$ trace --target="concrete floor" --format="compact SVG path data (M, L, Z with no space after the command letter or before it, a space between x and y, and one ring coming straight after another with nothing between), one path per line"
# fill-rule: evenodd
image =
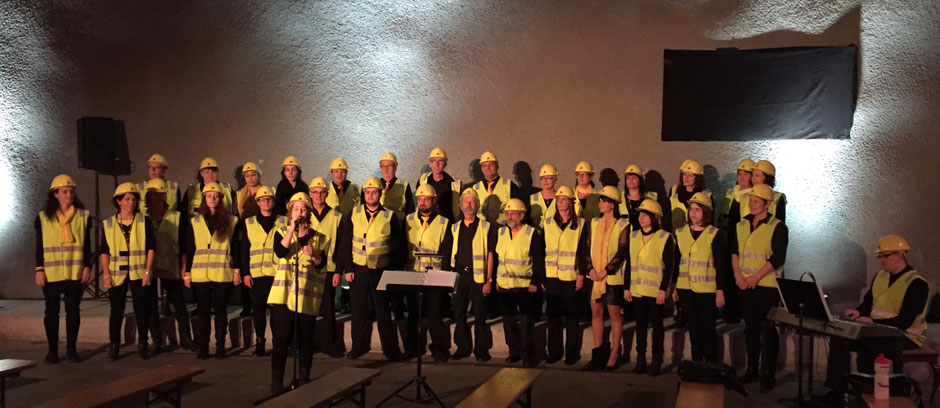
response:
M122 350L122 358L114 363L105 357L106 346L102 344L79 344L83 359L82 363L61 362L55 365L40 364L37 368L25 371L21 377L8 381L7 401L10 407L31 406L152 368L170 364L204 367L205 373L196 377L194 382L184 387L184 406L216 407L247 407L266 397L269 389L270 359L249 356L250 351L235 349L228 359L199 361L189 351L173 351L142 361L135 355L136 347L132 345ZM607 407L637 406L648 407L674 407L677 394L677 377L673 366L668 373L657 378L629 374L631 364L614 373L588 373L557 363L552 365L540 365L543 373L534 386L534 405L545 407L572 407L576 406ZM496 358L485 364L476 363L472 358L456 362L424 365L428 381L447 406L454 406L506 364ZM351 366L380 368L384 371L368 389L367 402L371 407L412 377L415 371L415 363L386 363L378 353L369 353L360 360L330 359L318 354L314 361L312 377L324 375L341 367ZM778 379L778 387L771 392L762 394L752 385L753 394L747 398L732 392L726 393L726 407L779 406L777 399L795 393L795 379L790 376ZM42 360L46 349L42 342L0 340L0 357ZM144 397L138 396L120 402L113 406L140 406ZM404 401L398 400L384 405L390 407L412 406ZM346 402L342 406L353 406Z

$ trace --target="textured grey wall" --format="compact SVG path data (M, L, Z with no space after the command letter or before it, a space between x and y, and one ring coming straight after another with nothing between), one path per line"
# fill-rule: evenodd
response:
M378 172L377 157L387 149L399 155L401 176L413 182L432 147L443 146L451 157L451 173L466 179L467 163L488 148L500 156L506 176L516 161L526 161L535 169L549 161L563 169L562 183L572 183L575 162L585 159L620 172L631 161L662 173L667 186L676 182L677 165L689 156L707 164L710 188L721 192L732 182L734 166L743 157L771 159L778 167L778 188L788 194L791 241L788 264L789 271L814 270L838 300L852 302L878 265L870 252L879 235L900 231L916 245L910 259L932 278L940 256L929 249L940 224L935 217L938 189L921 181L940 172L937 152L940 12L936 1L657 0L613 2L525 1L430 2L372 1L341 2L243 1L161 2L131 5L120 1L38 3L21 0L0 2L0 235L0 297L39 297L31 275L33 254L31 224L51 177L62 171L76 175L85 202L92 202L92 174L76 168L75 119L90 114L126 120L132 157L140 168L130 180L145 178L144 160L152 152L162 152L171 163L170 178L189 183L202 156L211 155L220 161L226 181L232 181L235 167L248 160L263 162L263 181L274 185L281 158L293 153L302 161L305 179L324 174L332 156L346 156L356 181ZM860 96L851 140L732 143L660 143L662 49L748 48L859 43L861 51Z

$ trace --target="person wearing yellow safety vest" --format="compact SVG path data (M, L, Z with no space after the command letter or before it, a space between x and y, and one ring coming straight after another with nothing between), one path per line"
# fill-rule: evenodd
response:
M208 183L203 187L201 205L189 221L190 225L183 244L184 252L186 256L186 267L182 275L185 286L193 289L197 304L199 326L196 332L196 342L199 347L197 358L207 360L210 329L210 306L214 311L216 350L216 359L226 358L225 337L228 328L227 301L233 285L238 286L242 280L238 258L240 241L234 235L234 227L238 218L233 216L223 204L223 188L216 183Z
M109 331L110 343L108 355L111 360L118 359L128 287L132 291L133 306L138 335L138 354L143 359L149 358L148 337L153 309L152 300L157 294L153 283L152 268L154 260L155 237L151 220L139 212L139 193L134 183L126 182L119 185L114 192L112 201L118 213L102 222L102 238L100 248L100 261L103 282L108 291L110 306Z
M631 232L629 242L630 264L630 272L625 284L624 297L627 301L632 303L636 324L636 342L637 360L634 372L640 375L648 370L650 375L657 376L661 373L664 351L664 307L668 288L676 282L676 258L675 241L672 235L662 229L662 207L653 200L647 199L640 204L638 220L641 228ZM652 359L650 365L646 366L647 328L652 324Z
M761 160L755 163L752 173L751 180L753 185L765 184L772 188L775 188L775 166L770 162L765 160ZM768 212L776 218L784 222L786 221L786 196L782 193L774 191L774 197L768 207Z
M395 214L381 204L381 196L384 190L383 186L379 179L371 177L362 185L363 203L353 209L346 235L352 237L350 252L352 268L346 271L345 277L351 284L351 302L352 319L351 328L352 346L346 357L350 359L357 359L371 349L372 324L367 319L367 306L371 300L373 304L384 356L392 361L400 361L402 357L395 326L393 326L385 292L376 288L384 270L391 269L401 269L404 265L404 253L407 248L403 244L407 242L401 222Z
M750 159L743 159L737 167L736 174L736 183L732 188L727 190L721 204L721 211L720 215L721 225L723 229L734 228L741 218L750 213L747 203L748 202L747 195L750 191L752 184L751 180L755 162Z
M733 270L745 326L747 353L747 372L740 380L745 383L760 380L762 390L772 389L775 385L774 377L779 349L779 337L774 326L765 319L770 309L778 305L779 295L775 278L782 276L788 244L788 230L785 224L768 213L768 207L773 198L773 191L768 185L760 184L753 187L749 195L748 204L751 213L738 223L730 236L730 244Z
M309 186L302 180L302 170L297 160L294 156L286 156L282 163L281 179L274 190L275 192L275 213L279 215L286 215L287 211L287 202L298 193L308 194Z
M596 217L600 216L599 205L599 196L595 189L595 184L593 180L594 172L593 166L588 161L582 161L577 164L575 169L576 183L575 191L579 210L578 214L586 220L591 220Z
M323 299L320 306L320 316L325 320L328 342L321 350L327 355L334 358L344 357L345 353L345 346L342 332L336 329L336 316L335 291L341 282L341 274L350 267L345 263L349 260L343 255L349 253L351 241L351 237L347 236L349 219L325 203L329 189L326 180L320 177L315 177L309 184L309 197L312 204L310 222L310 226L321 238L327 242L325 253L326 259L326 276Z
M534 295L545 278L545 245L542 233L534 227L525 224L525 204L520 199L510 199L505 208L506 226L500 227L497 234L497 241L494 253L495 257L497 290L501 308L506 343L509 349L509 355L506 359L506 363L513 363L523 360L523 367L534 367L538 363L534 347L534 322L536 315Z
M593 283L590 297L592 317L592 333L594 344L591 360L582 369L586 371L613 371L621 365L621 343L623 324L621 310L624 305L624 285L630 260L628 250L629 220L620 217L618 205L621 195L615 186L606 186L601 189L599 207L601 215L592 219L587 232L589 237L583 258L585 263L584 267ZM611 321L611 341L607 341L604 336L604 317L605 305Z
M460 204L463 217L461 221L452 225L440 247L444 262L443 269L458 272L458 280L453 297L454 323L454 342L457 349L451 356L456 361L470 356L472 352L478 362L485 362L491 359L489 352L492 346L492 333L486 321L488 305L487 299L493 289L494 256L497 227L479 216L480 202L476 192L473 188L465 188L460 197ZM470 304L475 318L472 338L467 320L467 311Z
M554 217L556 210L556 205L554 201L558 172L556 167L550 164L546 164L541 167L539 174L540 178L541 190L531 195L529 199L529 221L530 225L540 228L543 221ZM579 216L581 208L580 200L574 200L573 209L575 216Z
M712 192L705 188L703 165L694 160L688 159L681 164L679 178L680 184L672 186L670 190L671 222L671 232L686 224L687 214L687 202L695 193L700 192L704 193L712 201Z
M153 271L154 278L159 278L159 285L166 294L166 302L172 306L172 314L177 319L179 345L190 351L197 351L192 338L189 313L186 307L183 291L183 283L181 275L182 255L180 244L180 239L185 236L188 223L181 219L181 212L169 210L165 197L167 186L163 179L155 178L146 182L145 199L148 203L149 217L152 223L155 241ZM161 346L160 317L157 308L157 296L152 299L151 325L151 332L157 347Z
M480 201L480 215L490 223L504 225L505 219L504 207L511 198L520 198L519 187L509 179L501 178L498 173L499 167L499 163L496 157L492 152L486 151L480 156L480 165L484 178L473 185L473 189L475 190Z
M727 277L729 255L725 233L712 225L712 201L702 193L696 193L689 201L688 224L678 229L675 234L678 254L675 258L680 260L676 285L676 291L672 295L675 302L680 305L689 323L689 331L692 361L718 363L717 336L715 322L719 308L724 306L725 302L724 290Z
M227 183L223 183L219 181L219 166L215 159L207 157L201 161L197 178L198 183L190 184L181 201L181 211L184 219L189 219L195 214L202 204L204 186L210 183L216 183L221 193L221 204L229 213L238 216L237 207L234 202L234 192L232 187Z
M338 157L333 159L330 165L331 181L329 186L326 204L343 214L344 217L349 218L353 208L359 204L360 196L360 186L347 180L348 170L348 163L343 159Z
M444 170L447 165L447 155L445 151L439 147L432 150L429 156L429 166L432 172L423 173L416 184L416 188L424 184L430 184L433 188L437 196L435 206L439 214L448 219L451 223L455 221L457 216L460 216L459 196L462 190L462 183L459 179L455 179Z
M181 203L182 195L178 183L166 179L166 173L168 169L168 163L164 156L158 154L154 154L148 158L147 162L148 180L159 179L163 180L166 185L166 201L168 210L173 211L177 211ZM149 216L146 200L141 200L140 206L141 213ZM136 184L138 191L142 192L146 190L146 180Z
M250 290L250 304L254 307L251 314L256 336L254 355L259 356L265 356L267 299L270 293L279 259L274 255L275 237L276 233L285 229L287 224L287 219L283 216L276 215L274 211L274 193L268 186L258 186L253 199L259 214L239 219L234 229L235 238L241 242L239 254L239 265L248 270L242 278L244 286Z
M276 230L274 237L274 256L279 260L273 285L267 301L271 306L271 326L273 338L271 395L283 393L283 377L289 347L296 341L300 372L299 379L301 383L309 382L314 350L314 329L324 293L328 252L331 241L310 227L310 211L312 207L308 193L297 193L287 202L289 224L281 230Z
M545 267L546 279L543 287L545 291L548 322L547 339L547 365L565 358L565 365L571 365L580 360L580 354L582 334L579 324L579 291L583 288L585 271L584 258L587 251L590 229L585 227L586 222L578 217L574 211L574 194L570 187L561 186L554 193L556 212L541 223L540 227L544 234L545 248ZM562 316L566 322L562 326ZM563 326L566 336L562 333Z
M256 198L256 193L263 185L260 180L262 172L259 166L253 162L246 162L242 167L242 175L245 181L245 186L236 192L236 198L238 213L241 219L245 219L259 214L259 207ZM272 209L274 204L272 200Z
M411 188L408 182L399 179L396 174L398 166L397 156L389 152L384 152L380 159L380 171L382 176L379 180L383 191L381 197L380 202L383 207L394 212L400 221L404 219L405 215L413 212L415 208L414 199ZM359 201L364 202L364 190Z
M44 208L38 215L34 224L36 235L36 257L35 282L42 290L45 301L45 311L43 322L48 344L48 353L43 361L48 364L58 363L60 298L64 297L66 318L67 360L78 363L79 357L76 346L80 322L80 305L84 284L89 281L91 274L90 268L92 260L89 213L76 195L76 184L70 176L62 174L54 178L48 191Z
M630 224L632 229L639 229L637 209L644 199L651 199L657 202L658 196L657 192L648 191L645 185L645 176L639 165L631 164L624 170L624 188L619 207L620 215L629 217Z
M841 317L845 319L867 324L873 323L895 327L905 334L899 338L863 338L850 343L834 336L830 340L830 351L826 386L844 393L846 386L846 378L850 368L850 349L857 352L856 365L859 372L874 374L874 360L881 354L892 361L894 374L903 372L903 351L916 349L922 346L926 340L927 330L926 318L930 288L924 277L907 262L906 255L912 246L900 235L892 234L879 238L876 254L882 269L875 275L859 306L845 311Z
M452 222L439 213L436 205L437 193L430 184L423 184L416 189L417 211L405 216L405 228L408 239L409 249L405 269L422 272L428 269L441 270L443 263L440 258L429 258L420 256L420 254L440 254L443 241ZM438 362L446 362L450 355L450 332L443 322L443 311L446 293L442 291L427 291L424 295L424 304L427 310L428 330L431 337L431 343L428 347L434 360ZM411 295L406 299L409 305L407 327L407 337L404 342L407 356L419 352L423 354L423 350L418 351L419 343L417 328L417 296Z

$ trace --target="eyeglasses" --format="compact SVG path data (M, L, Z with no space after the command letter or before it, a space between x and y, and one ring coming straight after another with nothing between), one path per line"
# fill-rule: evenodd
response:
M898 252L888 252L886 253L879 253L875 256L879 259L885 259L897 253Z

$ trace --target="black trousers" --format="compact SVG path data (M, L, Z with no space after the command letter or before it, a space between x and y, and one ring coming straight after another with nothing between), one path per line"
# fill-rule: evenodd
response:
M424 319L427 323L422 327L422 335L430 334L431 342L428 348L433 356L440 358L448 357L450 355L451 335L449 328L444 325L444 314L448 295L445 290L433 289L427 289L423 294L423 301L424 309L423 313Z
M647 349L647 335L649 326L652 325L652 354L654 358L662 358L664 354L664 327L663 323L664 309L664 305L657 305L655 297L638 297L634 296L632 301L636 326L636 350L638 354L645 356Z
M210 308L214 309L216 348L224 348L228 325L227 310L227 301L233 287L232 282L193 282L191 285L196 296L198 312L198 323L196 333L196 343L200 349L200 353L208 353L208 349L210 329Z
M256 336L257 339L265 339L267 323L267 317L266 315L268 307L267 300L274 281L274 277L266 276L254 278L252 278L252 287L250 290L250 301L252 314L252 318Z
M283 371L285 367L288 351L296 336L298 341L298 361L300 368L311 369L314 350L314 332L316 321L316 316L295 313L282 304L271 305L271 325L273 340L271 366L273 371ZM297 327L294 326L296 318Z
M771 376L776 372L776 367L779 350L779 336L773 323L766 319L768 312L779 304L779 294L777 288L759 287L754 289L744 290L738 290L738 297L741 306L742 316L745 322L745 330L748 371Z
M254 297L251 291L248 287L244 285L240 285L240 296L242 300L243 309L242 313L247 314L251 314L253 317L253 309Z
M129 287L132 295L132 304L137 328L138 340L140 344L147 343L151 320L151 312L157 308L153 305L155 293L153 283L146 287L142 286L142 280L131 280L127 278L122 285L112 287L107 291L110 303L109 336L111 343L121 344L121 330L124 318L127 292Z
M546 301L546 313L548 318L547 343L548 355L550 359L565 356L569 359L580 359L580 352L582 336L580 330L578 315L578 293L575 289L576 281L563 281L556 278L548 278L545 283L546 291L545 297ZM563 338L563 327L567 335ZM561 324L564 317L564 326Z
M66 316L66 330L67 348L75 349L81 320L80 313L80 306L83 290L82 282L75 280L65 280L56 282L47 282L42 289L45 301L45 309L43 321L49 349L57 350L59 335L60 299L64 297Z
M406 355L417 355L419 345L418 336L418 294L414 292L410 291L390 291L390 293L395 293L399 300L404 302L404 307L407 313L405 334L402 338L402 344Z
M847 375L850 371L850 351L856 351L856 365L859 373L874 374L874 361L880 353L887 358L892 361L892 373L903 373L903 351L920 348L917 344L906 337L898 338L872 338L853 341L836 337L831 337L825 385L830 388L839 392L847 392Z
M679 303L685 314L691 347L691 356L693 361L702 362L717 363L717 334L715 321L717 313L717 308L715 304L716 293L697 293L691 290L681 289L678 291Z
M368 352L371 348L372 325L367 316L367 311L370 298L373 302L379 333L384 355L391 357L398 357L401 353L395 327L392 322L385 291L376 290L383 271L376 269L369 269L356 272L351 288L351 302L352 320L351 324L352 346L352 352L357 353Z
M327 325L327 338L328 344L324 345L323 351L327 353L344 352L345 348L344 340L336 324L336 292L340 287L333 287L332 282L332 277L335 273L327 273L324 288L324 294L320 306L320 316L323 320L323 324Z
M185 333L189 333L189 314L186 305L183 290L185 286L181 279L161 279L159 281L162 292L165 293L165 301L169 304L173 316L176 320L179 327L180 337ZM159 296L155 295L152 304L154 308L151 312L151 335L155 342L162 339L162 327L160 323L160 315L157 301ZM150 285L156 290L155 282ZM186 332L182 327L187 325Z
M536 362L536 357L534 351L534 331L535 311L533 294L528 292L528 288L517 288L509 289L499 288L498 293L501 307L506 343L509 349L510 358L520 357L529 362Z
M454 341L457 348L456 354L468 354L472 351L477 356L487 356L492 346L492 333L486 321L488 304L487 297L483 296L482 289L483 285L475 282L470 268L464 267L459 267L454 269L459 273L457 286L453 299L453 306L455 318ZM471 304L474 317L473 339L468 322L468 309Z

